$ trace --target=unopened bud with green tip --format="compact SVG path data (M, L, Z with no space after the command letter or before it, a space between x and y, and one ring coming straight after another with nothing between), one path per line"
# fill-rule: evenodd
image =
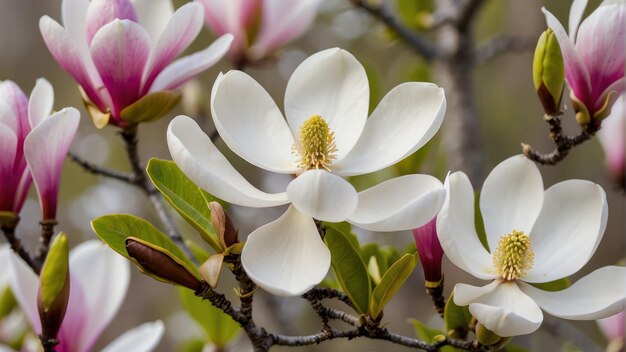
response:
M225 211L220 203L213 201L208 204L209 209L211 210L211 222L223 248L227 249L239 242L238 237L238 230L229 215Z
M51 339L55 339L65 316L68 303L70 290L69 259L69 242L67 237L63 232L56 236L51 246L40 274L40 283L38 295L38 309L42 327L42 335L46 338Z
M534 56L533 65L533 80L536 91L543 106L545 113L549 115L555 115L560 113L560 106L565 80L565 76L564 63L559 44L555 35L551 29L547 29L540 37L538 41Z
M197 292L202 287L199 279L192 273L191 269L187 268L187 264L177 258L166 250L158 246L133 237L126 238L126 248L128 255L138 263L140 269L143 273L163 282L180 285Z

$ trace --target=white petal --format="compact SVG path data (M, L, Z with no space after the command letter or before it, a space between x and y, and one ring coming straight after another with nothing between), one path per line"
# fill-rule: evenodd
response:
M474 193L468 177L463 172L457 172L448 176L445 181L446 199L437 217L437 230L439 240L446 255L456 266L478 278L485 279L492 279L496 277L496 271L492 263L491 256L480 242L475 229L474 218Z
M354 146L362 132L366 121L369 106L369 88L367 76L363 67L351 53L338 48L334 48L319 52L311 56L301 63L291 76L286 89L285 100L285 113L290 127L294 136L298 136L302 123L314 115L319 115L328 122L330 128L335 134L338 151L336 160L341 160Z
M590 320L608 317L626 309L626 267L609 266L598 269L582 278L565 290L548 292L523 283L519 287L528 295L545 311L553 316L575 320Z
M495 281L490 284L481 288L463 284L457 284L454 291L454 302L461 306L469 304L470 313L489 330L503 337L529 334L538 329L543 320L543 315L538 305L529 297L513 282L505 282Z
M41 334L41 324L37 307L37 297L39 286L39 278L31 268L8 247L4 247L0 252L0 259L8 272L9 278L9 283L11 290L21 309L25 314L32 328L36 334Z
M287 188L287 195L294 206L301 212L316 219L331 222L339 222L343 221L353 213L357 206L358 199L357 192L351 184L342 178L324 170L309 170L299 176L295 180L291 181Z
M269 207L288 203L286 193L269 194L259 190L249 183L228 161L219 151L207 136L193 119L181 115L172 120L168 127L167 140L171 156L181 170L195 183L201 188L215 196L228 202L239 205L253 207Z
M36 127L42 120L50 115L52 111L54 100L54 91L50 82L43 78L39 78L37 81L35 86L32 91L30 96L28 109L29 121L31 128Z
M578 28L586 7L589 0L574 0L572 3L569 14L569 36L575 43L576 39L576 36Z
M175 89L189 80L211 67L225 55L229 48L233 38L231 34L225 34L219 38L208 47L206 49L184 57L177 60L165 68L156 78L148 91L152 92Z
M532 246L535 255L534 260L534 265L523 279L529 282L547 282L568 276L578 271L591 258L603 236L607 221L608 211L605 192L600 186L588 181L578 180L569 180L557 184L548 189L545 194L544 204L538 219L530 234Z
M381 183L358 194L358 206L353 215L349 217L348 221L353 224L372 231L396 231L413 229L421 226L434 218L444 202L446 191L439 180L431 176L414 174L395 178Z
M241 258L244 269L252 281L265 290L273 294L283 296L295 296L304 293L322 281L327 274L331 261L330 252L321 239L313 219L309 216L301 213L291 205L286 212L280 218L257 229L249 235L242 252Z
M242 71L231 71L217 79L213 87L211 105L213 120L220 135L227 145L235 152L249 162L261 168L282 173L295 173L297 169L292 152L294 141L293 137L282 114L271 97L264 88L251 77Z
M544 191L542 177L536 165L523 155L516 155L505 160L496 166L487 177L480 194L480 208L486 231L489 247L492 252L496 249L500 237L508 234L515 230L529 234L541 210L544 196Z
M367 121L362 134L354 147L344 159L338 161L332 168L342 175L357 175L376 171L396 163L416 151L429 141L441 126L446 109L446 102L443 89L431 83L417 82L412 82L399 85L389 92L382 100Z
M161 339L164 332L164 325L162 321L159 320L151 323L145 323L126 332L108 345L101 352L126 352L130 351L135 352L150 352L157 346Z
M81 243L70 252L69 264L72 281L72 285L77 285L83 290L84 300L82 307L72 307L72 299L69 303L68 311L78 309L83 311L86 318L80 339L79 350L88 350L117 313L124 300L130 280L130 270L128 261L99 241L92 240Z
M171 0L131 0L137 14L139 22L146 30L152 39L152 43L156 43L156 42L172 16L174 12L173 6Z

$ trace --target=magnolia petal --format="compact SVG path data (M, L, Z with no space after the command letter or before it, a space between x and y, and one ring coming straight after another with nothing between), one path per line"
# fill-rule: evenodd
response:
M249 50L250 56L254 59L259 59L265 56L273 50L295 39L301 35L310 27L314 20L321 0L302 0L298 1L286 0L267 0L262 2L262 25L259 33L254 43Z
M45 43L53 57L62 68L73 77L84 90L86 94L93 103L103 109L103 100L99 92L95 87L99 87L102 83L94 65L93 69L96 74L90 75L87 69L89 65L82 56L77 45L65 29L59 24L48 16L43 16L40 20L39 25L42 36ZM89 55L89 61L92 66L94 64Z
M385 181L358 194L358 206L355 211L348 219L350 223L371 231L396 231L413 229L421 226L433 219L441 207L445 199L446 192L440 181L432 176L414 174L395 178Z
M586 7L589 0L574 0L570 8L569 17L569 26L568 30L569 36L573 42L576 42L576 36L578 28Z
M331 258L330 252L321 239L313 219L309 216L301 213L291 205L286 212L280 218L257 229L249 235L242 252L241 259L244 269L252 281L265 290L273 294L281 296L296 296L308 291L323 280L329 270Z
M5 264L9 277L9 285L21 309L25 314L31 327L37 335L41 334L41 324L37 307L37 297L39 286L39 278L31 268L8 247L5 247L0 250L0 261Z
M294 139L279 109L271 97L263 87L251 77L242 71L231 71L217 79L213 87L211 98L211 106L214 123L222 139L233 151L252 164L264 169L282 173L296 173L297 169L292 151L294 144ZM246 104L241 104L243 98Z
M516 155L505 160L496 166L487 177L483 185L480 195L480 208L487 236L489 247L492 251L496 249L500 237L508 234L515 230L529 234L541 210L544 196L544 188L541 174L535 164L523 155Z
M335 134L337 149L337 161L341 160L353 148L362 132L367 118L369 99L369 88L367 76L363 67L352 54L342 49L334 48L319 52L311 56L301 63L291 76L286 89L285 100L285 113L290 127L294 136L298 136L303 122L315 115L319 115L328 123L330 128Z
M136 12L139 22L146 30L152 39L152 43L156 43L156 42L160 36L173 14L174 10L171 0L131 0Z
M474 193L468 177L461 171L448 175L445 182L446 198L437 218L437 231L439 240L446 255L456 266L478 278L485 279L492 279L496 277L496 272L491 260L491 256L480 242L475 229L474 218Z
M608 213L608 207L604 190L597 184L582 180L569 180L557 184L546 190L544 204L538 219L530 233L531 242L534 253L534 264L523 278L526 282L547 282L566 277L577 272L591 258L603 236L607 221Z
M191 2L184 5L175 12L162 32L150 56L149 62L145 67L143 74L142 92L147 92L155 79L162 70L166 67L183 51L187 48L196 37L202 28L204 12L201 5L195 2Z
M30 126L28 122L28 106L29 102L27 97L17 84L12 81L7 80L7 81L0 82L0 123L9 127L14 131L18 138L18 140L23 140L30 130Z
M2 187L6 187L6 181L9 177L13 178L14 167L16 160L16 156L18 144L18 138L15 132L11 128L0 122L0 151L2 151L0 154L0 178ZM0 195L0 200L3 198L4 193L8 193L8 191L3 189ZM8 210L11 208L3 209L1 200L0 203L0 209L4 210Z
M163 335L165 328L162 321L159 320L151 323L145 323L128 331L121 335L115 340L105 347L101 352L125 352L129 351L138 352L150 352L158 345Z
M289 183L287 190L287 195L292 203L300 212L319 220L333 222L339 222L343 221L351 215L357 207L358 197L357 192L351 184L342 178L324 170L310 170L305 172Z
M177 88L186 82L212 66L218 61L227 53L233 38L231 34L225 34L219 38L208 47L203 50L177 60L168 66L156 77L149 90L151 92L166 90L172 90Z
M129 20L120 20L116 19L101 28L93 38L90 49L96 66L100 73L103 81L113 101L115 116L119 116L121 110L138 99L140 90L142 73L147 61L150 50L150 38L143 28L138 24Z
M607 164L612 173L619 177L623 177L626 168L626 95L622 95L615 103L610 114L602 123L600 131L598 131L598 136L604 150Z
M626 267L608 266L596 270L562 291L545 291L521 282L520 287L522 291L532 298L539 306L549 314L560 318L576 320L590 320L608 317L626 309Z
M517 286L516 282L501 282L496 280L484 287L476 287L464 284L456 284L454 291L454 302L458 305L464 306L469 304L470 313L489 330L503 337L522 335L531 333L538 329L543 320L543 315L538 305Z
M77 350L84 351L92 350L94 344L102 332L109 324L119 309L124 300L130 280L130 269L127 260L99 241L93 240L81 243L70 252L69 264L72 277L71 289L75 285L78 289L82 289L83 299L75 303L70 300L68 308L68 312L72 310L83 310L85 319ZM78 307L72 307L73 304L82 304Z
M50 82L43 78L37 80L36 84L31 93L28 108L28 117L31 128L37 127L37 125L51 114L54 102L54 91Z
M584 100L586 99L586 95L591 89L590 75L581 58L575 49L572 41L567 35L564 28L555 16L543 7L542 10L545 15L548 26L552 29L559 43L564 62L566 79L570 87L578 98Z
M250 45L247 30L247 26L253 26L252 22L260 9L261 0L243 0L233 1L211 0L198 0L198 2L204 6L204 19L209 28L217 35L222 35L228 33L232 34L234 37L229 56L234 59L238 58L246 48Z
M417 82L412 82L399 85L389 92L383 99L367 121L362 134L354 147L344 159L340 160L333 166L334 170L342 175L357 175L376 171L396 163L416 151L429 141L441 126L446 108L446 102L443 89L431 83Z
M80 117L80 113L75 108L64 108L43 121L31 131L24 143L24 152L36 187L43 213L45 219L54 219L56 215L57 200L59 183L63 162L78 128Z
M201 188L215 196L230 203L251 207L269 207L289 203L286 193L269 194L259 190L249 183L228 161L219 151L207 136L193 119L181 115L172 120L168 127L167 140L171 156L180 169L195 183Z
M129 0L91 0L87 11L86 20L86 38L88 43L90 44L95 34L100 28L116 19L122 20L127 19L137 23L137 15L134 8Z

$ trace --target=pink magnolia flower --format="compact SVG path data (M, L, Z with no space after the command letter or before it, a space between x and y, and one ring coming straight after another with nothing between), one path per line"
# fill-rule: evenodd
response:
M615 103L610 115L603 121L601 130L598 133L599 139L606 155L606 161L608 169L617 182L626 186L626 135L626 95L622 95Z
M302 35L312 24L321 0L231 0L227 1L219 0L197 0L204 6L206 23L218 36L227 33L233 33L234 40L229 53L230 59L239 65L249 61L254 61L264 58L273 51Z
M431 283L437 283L441 281L442 277L442 259L444 252L437 235L437 229L436 227L437 217L435 217L424 225L418 228L412 230L420 260L424 271L425 280Z
M124 109L150 93L173 90L210 67L226 53L233 37L225 34L207 48L201 51L174 61L177 56L189 46L202 28L203 16L202 6L192 1L174 12L170 0L62 0L62 16L64 27L49 17L43 15L39 24L44 41L55 59L81 86L87 106L103 114L94 120L97 126L102 127L109 123L122 127L130 124L122 119L121 114Z
M603 319L597 320L598 325L601 331L609 343L609 346L606 351L609 352L616 351L623 351L624 345L624 338L626 333L625 326L625 316L624 311L617 314Z
M606 0L581 23L582 16L587 4L587 0L575 0L571 5L569 20L569 37L560 22L547 10L543 9L548 25L554 32L560 45L565 65L565 76L571 91L571 96L575 109L584 116L583 122L588 123L591 118L600 119L608 114L615 99L626 90L626 80L624 76L624 69L626 49L626 5L623 0Z
M60 343L55 348L57 352L83 352L92 351L97 340L116 314L124 300L130 279L130 271L128 262L100 242L92 240L80 244L71 251L69 260L70 280L70 295L66 314L57 337ZM25 313L32 328L36 334L42 333L37 307L37 295L39 284L39 278L21 259L7 248L0 250L0 263L9 273L9 284L21 308ZM124 352L128 351L141 352L151 351L160 341L164 329L162 321L144 324L125 333L102 350L108 352Z
M10 211L19 213L33 178L38 191L44 219L54 219L56 214L57 193L62 163L77 130L79 121L79 112L73 108L66 108L51 115L54 99L53 87L44 79L39 79L29 99L14 82L8 81L0 82L0 211Z

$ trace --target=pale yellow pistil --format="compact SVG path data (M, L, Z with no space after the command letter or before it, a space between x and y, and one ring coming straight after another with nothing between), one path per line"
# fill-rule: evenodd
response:
M299 138L295 143L293 148L295 154L299 157L297 166L305 171L307 170L324 168L329 172L333 160L335 159L337 150L335 141L334 134L330 129L327 122L320 115L314 115L308 119L301 125L300 130Z
M504 279L509 281L517 279L523 276L533 265L534 254L532 250L530 238L523 232L514 230L509 234L501 237L499 241L498 246L493 255L493 263L497 269L499 275Z

